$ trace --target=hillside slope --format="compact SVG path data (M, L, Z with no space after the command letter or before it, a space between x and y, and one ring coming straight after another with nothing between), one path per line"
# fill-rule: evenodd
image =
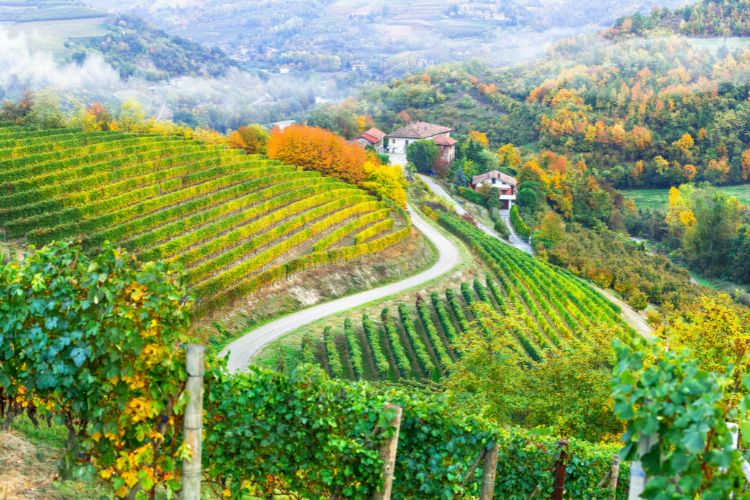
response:
M347 260L380 251L405 238L411 230L406 213L345 182L260 157L177 137L113 132L84 133L75 129L60 129L35 132L7 126L0 131L0 225L9 239L22 239L38 245L54 240L81 239L86 250L95 251L108 239L136 253L141 259L165 259L181 264L203 311L211 311L264 285L301 270Z

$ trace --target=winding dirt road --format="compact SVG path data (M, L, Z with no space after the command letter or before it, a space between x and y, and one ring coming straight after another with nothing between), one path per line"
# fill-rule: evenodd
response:
M437 262L429 269L400 281L314 306L283 317L254 329L231 343L225 348L222 354L228 354L228 367L231 372L244 370L255 355L261 351L267 344L290 332L327 316L345 311L410 289L437 278L450 271L460 263L460 251L452 242L409 207L409 211L414 227L435 245L439 256Z

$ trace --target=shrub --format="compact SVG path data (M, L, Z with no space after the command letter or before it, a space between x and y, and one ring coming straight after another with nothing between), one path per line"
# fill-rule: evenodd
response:
M475 204L485 207L487 206L487 198L481 194L477 192L467 188L463 187L458 187L458 194L464 198Z
M495 223L493 228L503 239L508 240L510 239L510 231L505 223L502 219L498 219Z

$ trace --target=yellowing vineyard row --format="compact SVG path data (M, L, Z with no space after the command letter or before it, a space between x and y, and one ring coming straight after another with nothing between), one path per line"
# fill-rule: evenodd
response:
M249 156L237 151L176 137L116 132L85 133L75 129L34 131L8 126L0 128L0 225L7 239L23 239L38 246L54 240L81 240L86 249L93 252L105 241L112 241L137 254L142 259L164 259L182 264L203 311L215 309L261 286L302 269L334 263L381 251L407 236L411 228L405 211L345 182L257 156Z

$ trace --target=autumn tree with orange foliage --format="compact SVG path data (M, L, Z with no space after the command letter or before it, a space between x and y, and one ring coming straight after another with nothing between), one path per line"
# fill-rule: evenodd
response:
M314 170L329 175L338 177L350 183L359 184L365 180L364 164L367 158L365 150L357 145L349 144L341 137L334 133L321 128L301 125L293 125L281 130L277 128L272 131L267 147L267 155L271 158L302 167L307 170Z
M237 149L241 149L250 154L265 154L269 137L268 132L260 125L255 124L247 126L241 127L229 135L227 142L229 146Z

